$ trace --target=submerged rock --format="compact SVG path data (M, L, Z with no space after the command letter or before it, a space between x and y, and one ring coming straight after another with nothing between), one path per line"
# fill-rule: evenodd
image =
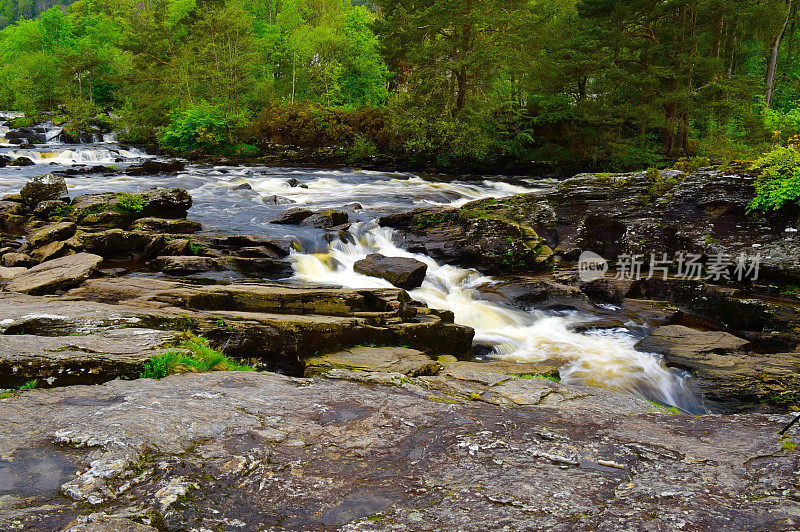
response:
M103 260L101 256L85 253L81 253L48 261L32 268L17 276L4 289L8 291L25 293L33 295L51 294L59 291L68 289L79 284L87 279L98 267Z
M427 264L412 258L400 257L387 257L380 254L372 254L354 263L354 271L365 275L385 279L395 286L408 290L414 289L422 285L427 271Z

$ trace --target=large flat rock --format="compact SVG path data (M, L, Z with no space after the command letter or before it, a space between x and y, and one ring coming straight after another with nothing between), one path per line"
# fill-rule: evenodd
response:
M342 351L306 358L304 376L310 377L336 369L342 369L354 371L397 373L409 376L434 375L442 368L433 360L418 350L394 347L368 347L360 346Z
M25 272L20 274L5 286L6 291L26 293L33 295L39 295L50 294L71 288L86 280L98 267L103 260L100 256L87 253L76 254L48 261L32 268Z
M398 379L396 374L342 372L342 379L295 379L274 374L224 373L183 375L160 380L116 381L100 386L36 390L0 401L0 509L0 529L57 530L78 520L135 519L163 530L220 529L432 530L543 529L652 530L793 529L800 526L798 453L782 449L775 432L787 418L755 415L691 417L652 412L649 403L625 394L546 381L506 378L494 385L462 380L456 393L445 376ZM508 399L509 407L467 397L485 396L488 391ZM344 378L345 373L367 379L363 384Z
M175 340L175 333L148 329L126 328L99 332L94 334L71 336L41 336L22 334L0 336L0 388L16 388L25 382L36 379L42 386L62 386L103 382L116 378L137 378L146 361L163 351L162 347Z

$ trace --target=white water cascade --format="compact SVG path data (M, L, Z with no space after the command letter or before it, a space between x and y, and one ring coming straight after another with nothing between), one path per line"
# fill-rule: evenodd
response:
M394 245L393 231L372 223L353 225L348 243L337 240L331 243L327 254L295 253L292 257L297 278L305 281L338 285L351 288L391 287L387 281L358 274L353 269L354 263L371 253L380 253L387 256L412 257L429 265L423 286L410 292L411 296L432 308L454 311L456 322L476 329L475 341L493 347L493 357L520 362L558 360L563 364L560 373L563 382L584 384L630 392L693 412L704 411L686 380L674 371L667 368L659 356L634 350L634 337L621 330L606 330L581 334L572 329L573 319L560 315L553 315L538 311L526 312L481 299L481 288L496 281L477 272L448 265L441 265L427 256L410 253Z

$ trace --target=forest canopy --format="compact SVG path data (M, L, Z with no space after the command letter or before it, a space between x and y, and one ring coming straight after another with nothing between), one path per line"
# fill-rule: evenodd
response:
M29 0L0 0L0 12L9 25L0 32L0 106L38 116L48 113L79 127L98 122L112 122L128 141L156 143L176 152L258 155L279 144L310 148L333 147L357 159L379 153L441 167L511 167L539 163L619 169L659 166L683 157L701 156L717 161L755 157L773 145L787 142L800 133L800 67L796 0L454 0L353 2L346 0L82 0L60 3L35 16L45 5Z

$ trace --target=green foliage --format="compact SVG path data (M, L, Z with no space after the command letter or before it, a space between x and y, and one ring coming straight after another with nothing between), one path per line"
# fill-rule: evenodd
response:
M117 202L114 206L115 210L123 214L134 215L138 215L149 205L149 201L142 195L123 192L116 195Z
M663 413L667 413L673 415L681 414L680 410L676 407L663 404L657 401L648 399L648 402L657 408L656 412Z
M0 107L24 111L30 123L50 112L68 135L118 129L123 140L156 143L173 152L253 157L296 146L356 162L375 154L393 155L412 164L479 171L547 167L620 171L670 166L689 172L709 159L717 164L756 156L773 144L800 135L800 85L800 56L795 50L800 31L795 8L784 35L780 34L787 17L785 0L689 0L678 2L595 0L489 0L482 2L379 0L375 3L343 0L0 0L0 47ZM781 37L774 99L768 106L764 83L775 36ZM754 207L776 204L786 193Z
M37 388L38 384L38 380L32 380L24 383L14 390L4 392L0 392L0 399L5 399L17 395L17 393L30 390Z
M190 335L187 339L177 346L175 350L167 351L154 357L144 365L140 378L160 379L168 375L187 373L198 373L216 371L254 371L251 366L240 364L230 359L218 351L213 349L208 345L208 341L200 337Z
M169 124L164 130L161 137L162 146L180 153L187 153L197 151L202 151L210 153L219 153L221 148L224 147L229 137L229 129L231 125L219 108L206 102L191 107L183 111L174 113Z
M708 157L698 156L686 157L681 158L672 165L672 168L682 171L687 174L691 174L701 168L711 166L711 162Z
M561 382L560 376L549 374L530 374L526 373L524 374L516 374L512 376L524 379L536 379L549 380L555 382Z
M800 153L793 147L777 147L760 157L753 165L751 169L761 173L756 182L756 196L748 207L749 212L756 211L766 212L780 210L788 204L794 203L800 205Z

